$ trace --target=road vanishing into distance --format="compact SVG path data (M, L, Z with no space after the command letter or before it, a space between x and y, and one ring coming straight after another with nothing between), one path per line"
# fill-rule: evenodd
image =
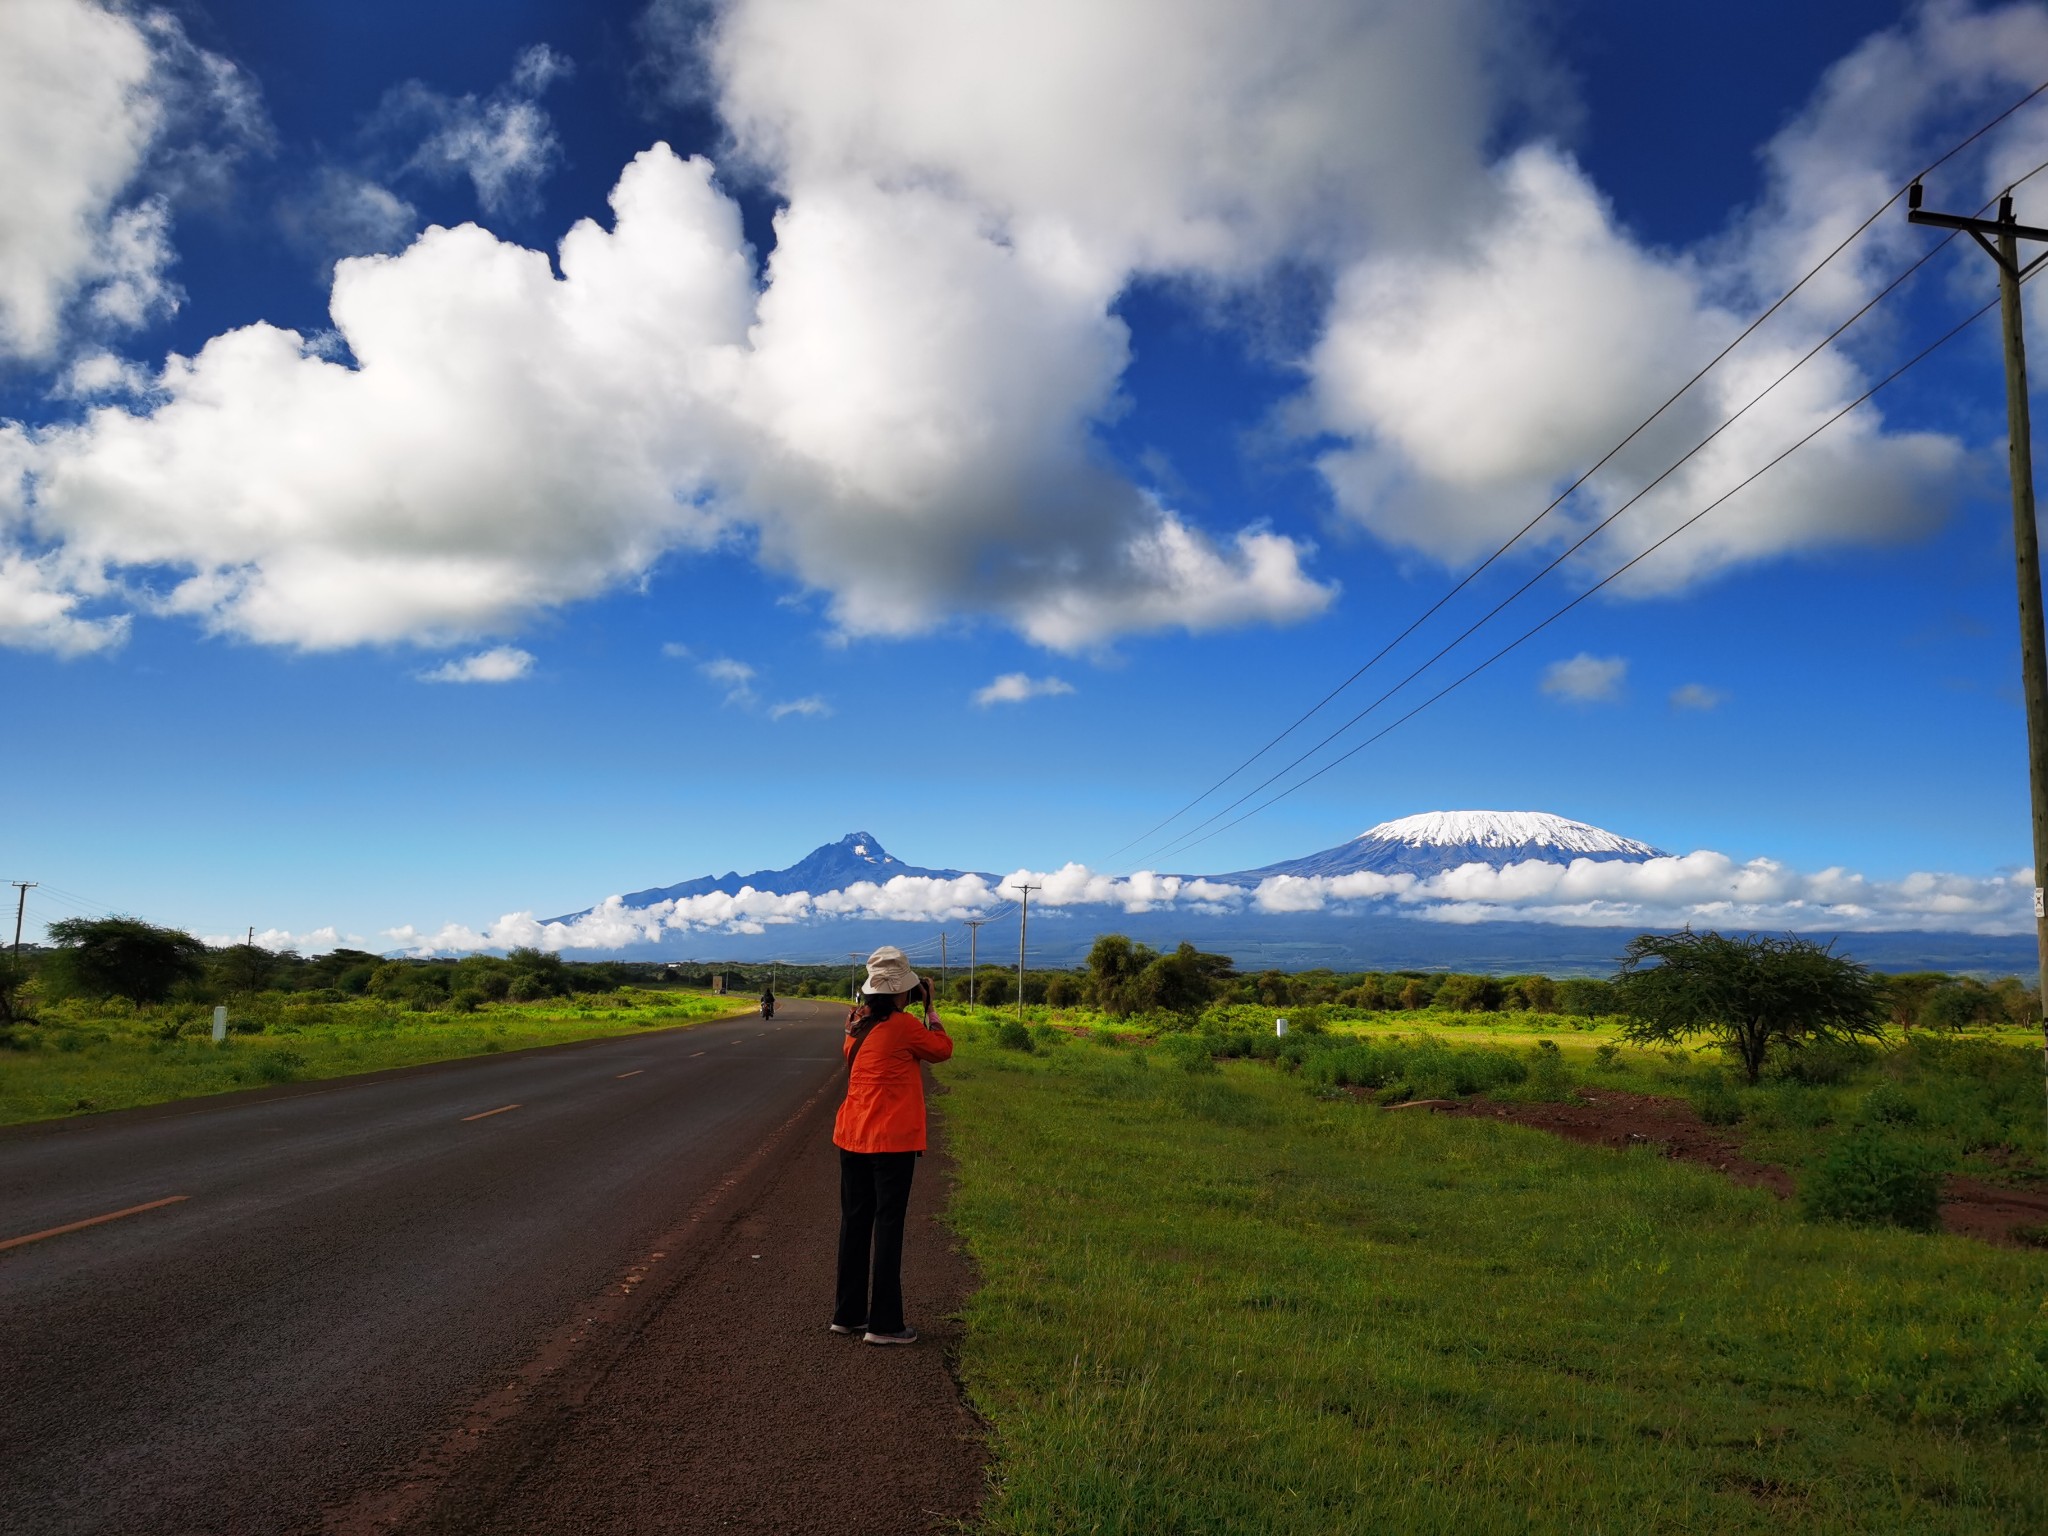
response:
M744 1018L543 1050L474 1058L396 1075L337 1081L266 1099L207 1100L0 1131L0 1527L13 1536L49 1533L277 1533L333 1529L334 1513L409 1465L483 1394L509 1380L705 1201L835 1078L843 1005L787 1002L773 1021Z

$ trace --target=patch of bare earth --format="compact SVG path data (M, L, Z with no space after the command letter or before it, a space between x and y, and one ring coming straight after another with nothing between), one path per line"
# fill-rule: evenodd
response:
M1711 1167L1737 1183L1769 1189L1783 1199L1795 1193L1795 1177L1787 1168L1746 1158L1733 1132L1703 1122L1688 1101L1666 1097L1605 1090L1563 1103L1498 1102L1481 1095L1466 1101L1441 1101L1429 1105L1429 1111L1463 1117L1492 1118L1540 1129L1585 1144L1620 1149L1643 1147L1670 1157ZM2021 1231L2048 1226L2048 1196L1992 1185L1967 1176L1949 1175L1944 1183L1941 1213L1946 1231L2008 1246L2024 1246Z

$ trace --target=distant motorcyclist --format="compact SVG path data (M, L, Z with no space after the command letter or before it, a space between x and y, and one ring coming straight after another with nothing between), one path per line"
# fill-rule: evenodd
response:
M770 1019L774 1015L776 999L771 984L765 984L759 999L760 1014L763 1019Z

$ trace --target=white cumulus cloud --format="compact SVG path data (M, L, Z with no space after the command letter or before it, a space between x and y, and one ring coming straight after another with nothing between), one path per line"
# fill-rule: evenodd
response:
M172 197L214 191L229 165L268 134L253 88L230 63L193 45L169 13L87 0L8 0L0 6L0 253L0 353L39 362L56 354L71 323L89 331L134 328L176 305L179 295L168 273L173 257L168 234Z
M390 92L378 112L378 131L391 134L411 132L425 135L404 168L431 178L467 176L485 213L525 212L535 205L539 185L559 162L562 150L551 120L539 100L550 84L573 71L571 61L542 43L521 51L508 82L487 96L448 96L414 80Z
M736 544L816 596L841 635L903 635L984 618L1058 651L1086 652L1133 633L1299 622L1334 600L1306 539L1263 523L1210 529L1113 462L1100 430L1120 412L1131 342L1117 306L1136 284L1164 279L1196 301L1256 293L1283 265L1331 286L1294 419L1332 442L1319 461L1342 513L1389 544L1453 563L1492 546L1606 447L1956 126L2048 74L2048 12L1937 0L1857 49L1763 152L1764 190L1721 238L1678 252L1646 245L1551 138L1558 77L1520 7L1496 0L1417 5L1297 0L1282 23L1254 0L732 0L659 4L645 34L701 48L683 72L731 133L727 173L755 178L779 203L764 263L708 163L650 148L619 174L609 223L577 223L551 259L467 224L335 268L329 337L252 324L150 370L148 391L66 425L15 433L28 488L8 545L86 607L120 594L219 631L301 648L476 641L648 574L665 555ZM132 188L160 133L146 82L165 33L82 0L15 0L34 57L51 59L44 109L0 108L0 165L33 163L43 136L61 138L23 256L0 238L0 346L48 350L65 306L124 324L164 303L164 208ZM1940 516L1964 445L1948 434L1900 431L1866 408L1632 573L1626 590L1648 596L1757 559L1918 534ZM1923 237L1884 227L1595 480L1535 538L1549 550L1582 534L1792 359ZM386 120L411 124L414 172L469 177L486 212L521 207L557 156L540 97L565 61L537 49L486 97L402 90ZM1583 558L1597 564L1670 528L1862 390L1874 368L1856 351L1827 353L1627 514ZM1968 195L2048 148L2048 113L2032 112L1950 171ZM370 186L336 186L331 203L370 245L395 239L406 210Z
M1548 695L1579 703L1611 701L1619 697L1629 664L1623 657L1597 657L1587 653L1552 663L1545 669L1540 682L1541 691Z
M1686 683L1674 689L1670 696L1670 703L1675 709L1704 712L1712 711L1726 701L1727 695L1725 691L1698 683Z
M1002 674L974 693L973 701L984 708L997 703L1020 703L1034 698L1070 695L1076 692L1072 685L1053 675L1035 679L1023 672Z
M951 879L908 875L819 893L715 892L633 908L614 895L574 920L542 923L531 912L510 913L479 930L453 923L432 931L406 926L385 932L392 944L423 955L531 945L550 950L607 950L701 932L760 933L770 928L833 921L955 923L1010 904L1019 885L1033 885L1032 909L1139 913L1176 910L1195 918L1246 911L1271 914L1369 911L1439 922L1523 921L1571 926L1697 927L1818 933L1910 930L2007 934L2032 932L2031 883L2025 870L1981 877L1928 872L1883 881L1835 866L1807 874L1765 857L1742 862L1707 850L1634 862L1579 859L1565 865L1530 860L1499 869L1476 863L1429 877L1364 872L1337 876L1272 876L1253 887L1146 871L1118 877L1073 862L1052 870L1019 869L996 881L974 873Z
M457 659L419 674L420 680L435 683L505 683L526 677L534 666L536 658L525 650L509 646L502 646Z

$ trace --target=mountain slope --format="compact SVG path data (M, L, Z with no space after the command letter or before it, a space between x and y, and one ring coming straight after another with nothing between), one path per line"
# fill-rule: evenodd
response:
M734 894L744 887L780 895L804 890L815 894L838 890L862 881L884 882L899 875L957 879L963 871L909 866L888 853L872 834L855 830L834 843L823 844L797 863L782 870L762 870L744 875L729 870L725 875L700 877L667 887L650 888L626 894L622 899L627 908L645 908L659 902L718 892ZM580 912L547 921L572 921Z
M1538 811L1451 811L1423 813L1378 824L1345 844L1300 858L1254 869L1211 877L1222 882L1251 885L1275 875L1330 876L1359 872L1428 876L1475 862L1498 868L1531 860L1567 864L1577 858L1638 862L1665 855L1656 847L1580 822Z

